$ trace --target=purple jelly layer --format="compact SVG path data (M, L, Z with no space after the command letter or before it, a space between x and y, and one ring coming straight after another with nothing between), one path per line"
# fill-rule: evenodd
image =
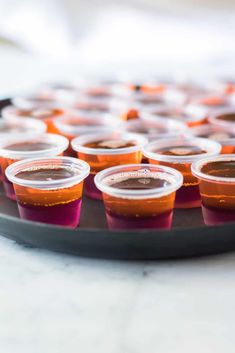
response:
M14 190L13 183L12 183L8 180L5 178L4 177L3 184L5 193L8 198L15 201L16 199L15 191Z
M106 216L107 222L109 229L117 230L138 229L170 229L172 224L173 212L172 210L168 212L156 216L146 217L129 217L118 215L106 210Z
M191 208L200 207L201 203L201 199L198 185L193 185L195 186L182 186L178 191L177 189L175 203L175 208Z
M227 210L216 208L209 208L202 204L202 211L203 217L205 224L209 226L214 225L222 224L227 222L231 222L235 221L235 210Z
M74 228L78 226L80 218L81 204L83 200L79 199L65 204L61 204L52 206L37 206L25 204L18 202L18 206L20 215L20 217L27 220L57 225Z
M93 199L102 200L102 192L96 188L98 187L95 186L94 179L95 175L94 174L90 174L85 180L85 185L84 183L85 189L85 195L90 198Z

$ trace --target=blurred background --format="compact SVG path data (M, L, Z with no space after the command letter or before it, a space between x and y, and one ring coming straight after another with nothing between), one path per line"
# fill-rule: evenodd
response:
M84 0L0 0L0 95L3 96L24 90L30 86L40 81L68 79L83 76L137 78L157 76L192 77L205 79L210 76L230 77L234 76L235 46L234 40L235 30L235 0L97 0L88 1Z

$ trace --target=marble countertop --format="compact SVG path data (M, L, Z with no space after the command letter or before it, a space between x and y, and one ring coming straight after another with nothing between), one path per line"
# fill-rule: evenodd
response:
M234 329L235 319L234 315L235 305L235 254L229 254L197 259L177 261L142 262L125 262L87 259L23 247L7 239L0 237L0 352L11 353L62 353L66 352L101 353L234 353L235 341ZM51 66L42 61L39 68L36 58L29 59L21 53L16 55L14 51L1 52L0 63L0 96L5 96L11 92L25 88L34 83L36 77L38 81L51 78ZM54 69L54 77L56 72L60 73L61 68Z
M95 352L110 353L169 353L199 353L233 353L235 345L234 329L235 291L234 279L235 275L235 253L205 258L177 261L141 262L126 262L86 259L48 252L43 250L25 248L7 239L0 238L0 340L1 352L12 353L16 352L33 353Z

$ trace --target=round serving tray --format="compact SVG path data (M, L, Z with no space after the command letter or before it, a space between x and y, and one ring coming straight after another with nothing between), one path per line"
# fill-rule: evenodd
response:
M80 227L75 230L33 222L24 221L19 218L17 206L15 202L7 199L1 191L0 200L0 234L23 244L46 249L83 256L108 258L119 259L146 259L148 260L187 257L204 255L230 251L235 249L235 224L228 224L216 227L208 227L204 226L200 209L182 210L176 210L174 214L173 228L169 231L150 230L132 231L109 231L106 226L106 222L102 202L91 200L84 198L81 216L81 222Z
M82 210L80 227L76 229L71 229L21 220L18 213L17 204L5 197L2 190L0 190L0 235L4 236L24 245L47 249L59 252L68 253L83 256L118 259L141 260L148 260L178 258L214 254L231 251L235 250L235 223L231 223L220 226L212 227L205 227L202 216L201 209L175 210L173 221L173 228L168 231L150 230L118 231L111 231L107 229L104 210L102 202L88 199L84 197ZM0 108L9 103L9 99L0 103Z

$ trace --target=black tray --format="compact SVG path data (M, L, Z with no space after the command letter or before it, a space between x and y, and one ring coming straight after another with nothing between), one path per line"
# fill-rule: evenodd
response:
M30 246L83 256L109 258L115 259L144 260L164 259L197 256L213 254L235 250L235 223L226 224L221 226L213 227L205 227L200 209L175 210L172 230L168 231L147 230L135 231L110 231L107 229L104 211L102 202L87 199L84 197L82 210L80 227L75 230L33 222L20 220L16 203L6 198L0 189L0 234L14 240L19 243ZM0 101L0 108L9 104L10 100Z

